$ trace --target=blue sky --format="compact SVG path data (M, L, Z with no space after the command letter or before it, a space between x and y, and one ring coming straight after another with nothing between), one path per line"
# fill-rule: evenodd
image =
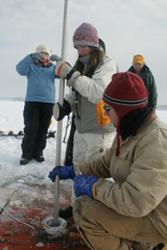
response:
M72 65L76 58L76 52L72 44L72 37L75 30L82 22L88 22L92 24L97 28L99 35L106 43L108 55L116 60L121 71L126 71L131 64L133 55L140 53L144 55L146 63L154 74L157 84L159 96L159 104L167 104L167 84L166 80L167 50L166 46L167 42L167 0L107 0L103 1L99 0L69 0L68 25L68 37L67 58ZM24 97L26 89L26 78L18 76L15 70L15 66L25 55L33 52L37 46L42 43L46 44L52 49L53 53L61 54L62 27L63 17L64 0L7 0L1 1L0 16L0 52L2 59L0 63L0 74L1 78L0 83L0 97Z

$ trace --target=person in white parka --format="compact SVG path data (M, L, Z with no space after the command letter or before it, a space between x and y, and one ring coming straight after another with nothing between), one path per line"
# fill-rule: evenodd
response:
M69 105L75 116L75 120L76 130L74 136L73 161L76 174L79 174L76 166L84 162L89 161L97 158L104 154L107 148L111 147L115 133L115 128L104 112L102 99L104 90L107 86L111 79L112 75L118 71L116 62L108 57L99 47L99 38L98 33L95 27L88 23L82 23L76 30L73 37L73 44L78 53L78 58L73 68L66 62L57 62L56 71L57 76L63 79L67 79L67 85L72 89L69 95L65 96L66 105ZM54 169L50 172L53 177L54 175ZM68 171L69 168L65 170ZM56 111L57 113L57 106Z

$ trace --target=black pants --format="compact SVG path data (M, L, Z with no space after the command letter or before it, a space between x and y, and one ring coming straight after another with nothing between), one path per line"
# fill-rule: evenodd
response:
M37 156L42 155L43 151L43 150L46 146L46 138L51 119L53 112L53 105L55 105L50 103L32 102L25 102L24 111L23 110L24 122L24 126L25 124L24 131L24 136L21 147L22 147L22 156L26 158L30 159Z
M76 128L74 120L75 118L73 113L72 118L71 127L70 132L67 143L65 155L65 159L64 164L67 165L73 165L73 149L74 135Z

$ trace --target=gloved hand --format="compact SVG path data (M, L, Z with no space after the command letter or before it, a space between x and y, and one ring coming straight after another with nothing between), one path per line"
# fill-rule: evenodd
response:
M80 78L81 75L79 71L73 71L71 70L67 75L66 77L67 81L67 85L70 87L74 87L75 83L79 76Z
M43 59L42 54L38 52L34 52L36 53L31 54L32 59L34 63L39 63L39 61Z
M68 74L71 70L72 69L71 65L67 62L60 60L59 60L56 65L56 67L55 74L62 79L65 79Z
M95 176L91 176L79 175L78 177L77 175L74 181L74 188L75 194L77 197L82 195L86 195L90 197L94 197L93 188L94 185L97 181L97 177Z
M49 172L48 178L49 177L54 183L56 176L59 176L60 180L73 179L74 179L76 175L75 176L74 167L72 166L59 166L54 168L53 169L53 170Z
M62 105L59 103L55 103L54 107L53 108L53 115L56 121L58 121L62 120L65 116L70 114L71 110L71 107L69 103L64 99L63 105Z
M62 59L57 55L56 54L52 54L49 59L50 61L57 62Z

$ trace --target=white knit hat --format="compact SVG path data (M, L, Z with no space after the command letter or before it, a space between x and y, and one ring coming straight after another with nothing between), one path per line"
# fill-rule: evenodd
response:
M36 52L40 53L43 52L48 53L49 57L51 53L51 52L46 45L39 45L38 47L37 45Z

